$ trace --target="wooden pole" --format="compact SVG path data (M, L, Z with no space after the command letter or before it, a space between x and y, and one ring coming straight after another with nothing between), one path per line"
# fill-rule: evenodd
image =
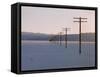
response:
M81 37L81 32L82 34L81 29L81 23L84 22L88 22L86 21L82 21L82 19L88 19L86 18L78 17L74 17L74 19L78 19L80 21L75 21L73 22L78 22L79 24L79 54L81 54L81 40L82 42Z

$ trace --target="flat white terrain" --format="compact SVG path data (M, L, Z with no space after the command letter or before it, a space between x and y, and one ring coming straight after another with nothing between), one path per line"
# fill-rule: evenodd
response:
M21 56L21 67L22 65L21 69L24 71L25 70L33 70L48 69L64 68L68 68L83 67L91 67L95 65L95 43L91 42L83 42L82 45L81 54L79 54L79 43L77 42L68 42L68 45L66 49L64 42L62 45L60 45L57 43L46 41L24 41L26 40L22 41Z

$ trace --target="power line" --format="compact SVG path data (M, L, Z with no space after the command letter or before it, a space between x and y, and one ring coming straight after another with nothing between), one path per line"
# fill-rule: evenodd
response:
M59 37L60 45L62 44L61 40L62 42L62 32L59 33Z
M67 39L68 35L68 30L71 28L64 28L65 34L65 46L67 49L67 43L68 37Z
M81 25L83 22L88 22L86 21L87 20L87 18L82 18L82 17L74 17L73 19L78 20L78 21L73 21L73 22L78 22L79 23L79 54L81 54ZM85 20L85 21L84 20Z

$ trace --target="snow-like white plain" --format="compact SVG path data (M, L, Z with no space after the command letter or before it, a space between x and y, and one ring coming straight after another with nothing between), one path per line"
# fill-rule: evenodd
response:
M62 45L59 44L54 42L44 41L28 41L24 40L22 41L21 56L21 70L25 71L26 70L34 70L49 69L64 68L68 68L83 67L90 67L95 66L95 43L91 42L83 42L82 45L81 54L79 54L79 43L77 42L68 42L68 45L66 49L65 45L63 41Z

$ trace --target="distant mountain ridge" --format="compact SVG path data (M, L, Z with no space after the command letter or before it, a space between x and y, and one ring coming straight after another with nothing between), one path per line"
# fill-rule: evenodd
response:
M22 40L48 40L50 36L51 35L40 33L35 33L27 32L23 32L21 33L22 37Z
M24 40L42 40L40 41L44 40L48 40L52 38L50 37L54 37L50 34L38 33L25 32L22 32L21 35L22 35L21 39ZM95 41L95 33L82 33L82 35L81 36L83 37L81 37L82 41ZM68 37L68 41L78 41L79 39L79 34L68 34L67 39ZM59 40L59 35L56 35L56 36L55 40ZM64 41L65 35L60 36L62 37L62 41L63 39Z

